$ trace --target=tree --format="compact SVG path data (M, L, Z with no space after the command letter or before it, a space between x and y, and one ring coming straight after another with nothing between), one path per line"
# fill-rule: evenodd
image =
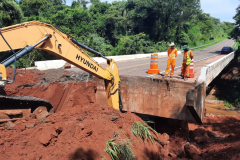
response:
M131 13L129 17L132 22L132 31L136 34L143 32L149 35L151 40L158 41L162 40L169 41L177 39L183 26L182 26L185 22L190 21L193 17L198 11L200 7L200 3L199 0L194 0L190 1L186 0L168 0L170 1L162 0L129 0L127 4L127 10Z
M38 14L46 8L50 7L51 5L50 1L48 0L21 0L20 3L20 5L22 9L24 12L24 16L29 17L34 16L38 16L40 15Z
M85 0L73 0L71 5L71 9L72 7L73 9L77 7L84 7L82 8L87 9L87 5L89 2Z
M237 13L236 14L233 19L235 20L235 26L234 30L230 33L231 37L232 37L237 40L239 41L240 31L240 5L239 5L236 10Z
M100 2L100 0L90 0L91 4L93 4L93 5Z
M80 4L81 4L84 9L87 9L87 4L90 2L86 0L80 0ZM78 1L79 1L79 0L78 0Z
M94 29L94 34L98 34L101 37L105 38L107 37L106 32L106 23L107 23L105 18L104 17L104 16L111 5L112 4L106 3L96 3L95 5L91 5L90 8L89 13L90 11L91 22L90 22Z
M75 35L76 37L80 37L83 36L88 37L89 33L93 32L93 28L90 24L90 19L91 21L90 15L88 11L82 8L78 9L78 8L71 9L73 8L65 8L65 9L58 11L56 14L51 17L51 22L52 20L53 24L61 27L69 33Z
M222 26L222 27L224 31L224 33L227 33L225 34L230 35L230 33L234 30L235 26L235 24L233 23L228 22L225 22L221 23L221 25L225 25L225 27Z
M17 3L13 0L0 0L0 27L2 27L14 24L19 23L23 20L23 13L21 9Z
M127 33L127 23L128 23L126 7L126 2L122 1L123 2L118 1L120 2L113 2L113 4L108 8L103 16L106 25L105 27L106 33L105 31L106 37L109 40L113 46L117 46L116 45L121 36L125 36Z

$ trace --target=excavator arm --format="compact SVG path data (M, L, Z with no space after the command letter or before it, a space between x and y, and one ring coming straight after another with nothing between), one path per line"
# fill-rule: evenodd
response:
M35 21L32 21L3 28L0 29L0 33L2 38L0 36L0 52L11 50L21 49L16 55L11 57L4 61L0 65L0 72L2 75L1 84L3 87L8 83L6 69L7 66L14 62L14 59L18 59L24 55L30 52L33 48L42 50L54 55L64 60L85 71L97 77L105 80L106 92L108 100L108 105L116 109L122 109L121 103L120 92L120 80L118 71L118 67L114 60L106 58L102 54L91 49L75 40L74 37L60 31L53 26L49 24L44 23ZM94 54L99 57L103 57L107 62L107 67L105 68L96 62L92 57L87 54L84 50L88 51Z

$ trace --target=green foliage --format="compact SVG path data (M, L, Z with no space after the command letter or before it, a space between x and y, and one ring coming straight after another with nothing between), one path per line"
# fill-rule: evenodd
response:
M20 5L24 12L24 16L28 17L33 16L38 16L40 12L46 8L50 7L50 5L51 5L49 0L21 0L20 3Z
M225 91L220 95L216 96L217 99L220 100L224 101L224 105L229 107L231 108L236 107L240 107L240 84L239 75L235 75L237 76L233 79L231 79L226 82L224 82L219 85L217 85L217 89L220 91Z
M13 0L0 0L0 27L2 27L12 25L18 23L20 23L23 19L23 14L22 10L17 3Z
M238 50L238 48L240 45L239 46L240 43L239 42L235 42L237 43L233 45L235 45L235 50Z
M158 138L158 135L156 131L149 126L144 122L140 123L142 122L134 122L132 126L131 130L134 136L139 137L145 142L145 141L150 140L153 145L155 140L152 134L150 133L153 132Z
M234 108L233 104L232 104L229 102L225 100L224 103L224 105L230 108Z
M148 36L146 34L140 33L136 35L124 36L122 36L118 42L117 46L113 49L112 55L122 55L133 54L150 53L155 52L166 51L168 48L169 47L167 42L163 42L165 41L155 43L149 40Z
M213 100L220 100L216 97L213 97Z
M93 4L93 5L100 2L100 0L90 0L91 4Z
M110 43L105 40L105 39L101 37L96 34L90 34L86 37L82 36L77 40L83 43L93 49L101 53L105 56L110 56L113 49L112 45L108 44Z
M110 156L112 160L135 160L135 157L130 147L131 144L129 140L124 140L121 142L115 143L114 140L116 139L111 139L107 141L106 144L107 145L106 149L103 150L108 153Z
M190 21L198 10L199 10L200 6L199 0L194 0L190 1L186 0L179 1L179 0L164 1L154 0L148 1L150 0L129 0L127 3L127 11L130 12L129 17L131 24L132 31L136 34L143 32L149 35L150 39L157 41L162 41L160 40L169 41L174 41L178 37L179 33L182 29L182 25L186 22Z
M208 47L212 45L220 42L226 39L228 37L219 37L221 38L217 38L213 40L199 41L195 41L194 43L190 43L189 46L191 48L195 47L196 46L200 46L205 45L207 46L204 46L196 49L192 49L192 51L200 50ZM211 44L209 43L211 43L214 42L216 43ZM207 44L209 44L211 45L207 45L206 45Z
M231 38L232 37L239 42L240 32L239 26L240 24L240 4L236 9L236 15L234 17L235 23L236 25L234 29L230 34Z
M146 41L146 35L141 33L136 35L130 36L125 36L121 37L115 49L114 47L113 55L117 55L119 54L123 55L130 54L144 53L144 52L147 48L149 45L148 41Z

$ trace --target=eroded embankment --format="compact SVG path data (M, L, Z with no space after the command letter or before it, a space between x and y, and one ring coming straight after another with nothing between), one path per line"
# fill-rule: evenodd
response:
M44 159L67 159L71 160L80 159L112 159L104 150L109 139L114 138L114 142L123 142L127 140L132 143L131 148L137 159L149 159L153 160L158 159L228 159L234 158L238 160L240 151L239 146L240 117L206 115L204 124L200 125L187 123L188 122L166 119L157 117L149 118L155 122L151 126L158 131L159 141L152 145L150 141L145 143L139 138L133 135L131 129L133 122L140 121L144 121L135 114L128 112L123 113L110 107L97 104L95 95L96 89L96 85L87 74L68 73L61 70L54 70L43 73L41 72L28 71L26 74L17 76L17 82L6 87L6 94L34 96L48 100L52 103L55 108L56 112L49 116L41 122L36 115L32 114L13 123L3 123L0 127L0 159Z
M87 74L74 74L60 71L56 71L44 73L29 71L25 75L17 75L16 84L8 85L5 90L8 95L18 95L33 96L48 100L52 103L55 109L55 113L40 121L34 113L13 123L8 122L1 125L0 130L0 159L76 159L110 159L110 157L104 150L106 147L106 142L110 139L114 139L114 142L120 142L129 141L134 155L139 159L146 159L152 157L151 159L157 159L165 157L168 158L169 150L168 136L158 134L161 144L157 142L153 146L150 141L144 143L141 139L133 135L131 129L133 122L143 122L140 118L134 114L129 112L123 113L110 107L97 104L95 95L96 89L96 84L92 81L90 77L84 76ZM33 83L27 84L34 79ZM42 76L37 77L38 74Z
M86 105L94 103L96 103L95 93L95 89L96 87L94 83L95 82L90 81L88 82L66 82L56 83L45 85L36 85L29 87L22 86L16 89L7 89L6 92L9 95L19 95L24 96L22 95L36 97L50 101L54 107L55 112L59 111L78 105Z

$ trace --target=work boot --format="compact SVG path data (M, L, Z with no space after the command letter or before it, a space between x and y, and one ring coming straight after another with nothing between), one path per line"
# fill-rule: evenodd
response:
M186 77L184 77L184 80L187 81L189 79Z

